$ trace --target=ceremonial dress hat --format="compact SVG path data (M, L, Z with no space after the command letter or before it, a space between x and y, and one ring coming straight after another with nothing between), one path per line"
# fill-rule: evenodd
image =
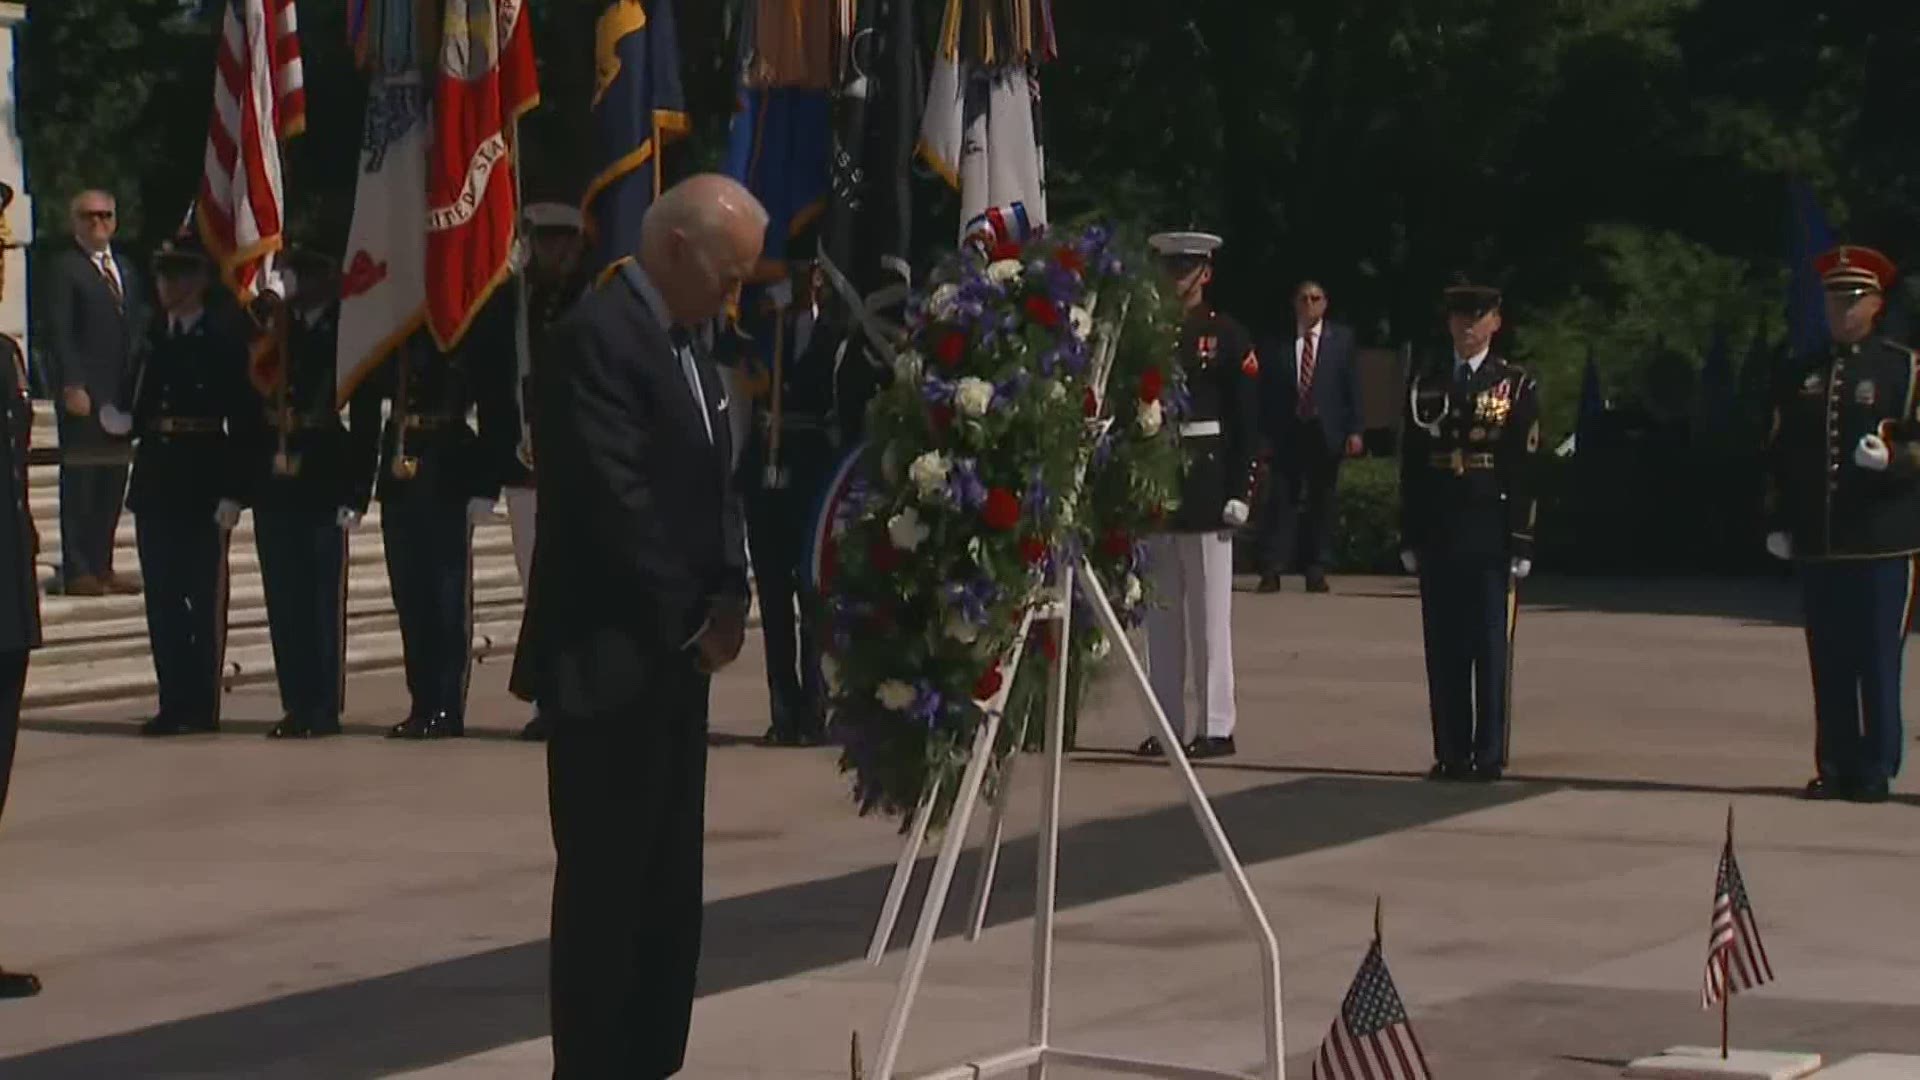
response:
M523 220L531 230L541 231L584 232L584 219L578 208L557 202L535 202L527 205L522 212Z
M1209 233L1190 231L1160 232L1149 238L1149 245L1156 254L1164 258L1208 258L1225 243L1221 237Z
M1854 245L1842 245L1817 256L1815 265L1828 291L1857 295L1873 292L1884 292L1892 283L1897 271L1892 260L1878 250Z
M1503 291L1499 285L1489 283L1487 276L1458 271L1442 291L1443 300L1448 313L1480 316L1499 309L1502 305Z
M154 272L159 276L173 277L205 269L209 264L209 259L203 244L197 234L188 231L162 242L154 252L152 262Z

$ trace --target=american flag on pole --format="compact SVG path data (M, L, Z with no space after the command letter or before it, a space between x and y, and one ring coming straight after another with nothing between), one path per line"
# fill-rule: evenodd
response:
M1431 1074L1384 960L1380 940L1375 938L1312 1065L1313 1080L1430 1080Z
M1773 974L1734 852L1730 824L1728 837L1719 863L1706 967L1703 982L1703 1008L1712 1008L1730 994L1755 988L1773 980Z
M224 15L217 55L213 97L202 180L195 204L201 237L228 284L243 301L252 300L267 257L283 246L284 197L280 144L304 130L306 118L304 88L294 0L230 0Z

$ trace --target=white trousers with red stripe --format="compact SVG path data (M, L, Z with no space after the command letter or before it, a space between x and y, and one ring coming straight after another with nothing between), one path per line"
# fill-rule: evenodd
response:
M1236 718L1231 622L1233 544L1230 532L1159 534L1148 539L1154 598L1146 620L1150 679L1156 699L1185 742L1201 735L1226 738L1234 733ZM1196 700L1194 731L1189 728L1186 685L1190 671Z

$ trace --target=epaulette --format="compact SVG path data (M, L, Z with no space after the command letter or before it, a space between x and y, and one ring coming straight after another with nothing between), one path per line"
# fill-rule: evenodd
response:
M630 255L619 258L600 271L594 280L593 286L595 290L603 287L617 275L623 265L633 262L635 258Z

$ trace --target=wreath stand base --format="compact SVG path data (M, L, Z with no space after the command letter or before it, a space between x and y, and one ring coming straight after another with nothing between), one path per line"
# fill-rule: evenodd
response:
M1028 613L1006 669L1014 672L1033 621L1057 621L1060 661L1051 668L1047 689L1048 720L1038 841L1028 1037L1024 1045L919 1075L919 1080L971 1080L1026 1071L1031 1080L1044 1080L1048 1065L1102 1069L1113 1074L1190 1080L1253 1080L1247 1073L1054 1046L1051 1025L1063 746L1074 569L1061 572L1057 594L1042 611ZM1159 737L1192 811L1258 945L1261 957L1265 1063L1258 1080L1285 1080L1281 982L1277 939L1169 720L1153 694L1146 671L1089 563L1083 558L1078 573L1086 579L1085 597L1125 663L1150 715L1149 731ZM959 787L895 995L873 1074L876 1080L891 1080L971 820L982 793L1011 678L986 711ZM929 793L918 812L893 880L868 958L876 962L883 956L926 834L935 793ZM1003 778L974 899L970 938L979 934L1004 819L1007 785Z

